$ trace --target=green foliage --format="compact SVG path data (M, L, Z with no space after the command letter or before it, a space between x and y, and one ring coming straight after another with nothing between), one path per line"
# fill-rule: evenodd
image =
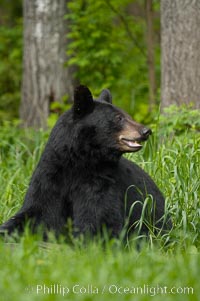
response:
M20 20L18 24L13 27L8 27L4 26L0 27L0 119L10 119L18 116L18 110L20 99L21 84L22 68L22 25Z
M1 9L0 14L1 24L3 24L6 26L15 26L17 22L18 19L22 17L22 0L17 0L13 1L7 0L0 0L0 5Z
M71 106L72 105L67 102L68 98L69 97L65 96L62 98L62 102L55 101L50 104L50 114L47 121L47 124L49 128L52 128L55 124L58 119L59 116L66 111L70 109Z
M151 117L148 112L148 81L146 57L146 47L145 34L146 28L144 14L144 0L133 1L129 0L122 1L118 0L99 0L95 1L89 0L78 0L76 1L67 1L70 13L66 17L70 23L70 29L68 37L71 41L68 45L67 52L70 58L66 65L73 65L78 66L76 76L82 83L87 85L91 88L95 95L98 95L102 88L110 88L113 94L115 104L123 108L131 114L133 114L138 121L143 121L147 122ZM0 29L0 119L9 120L18 116L21 88L22 62L22 27L20 19L22 15L22 1L18 0L14 1L0 0L1 10L0 15L2 27ZM156 45L156 55L157 79L159 84L160 66L160 62L159 45ZM155 31L159 34L159 17L155 21ZM54 113L48 122L52 126L56 120L56 116ZM129 12L129 5L135 5L136 13ZM154 9L159 11L159 1L154 1Z
M176 105L172 105L169 107L164 109L164 115L162 115L160 120L167 133L173 133L177 135L179 135L183 133L187 130L200 131L200 110L194 109L192 109L192 106L183 105L178 107Z
M28 179L30 178L30 174L34 168L40 156L46 139L49 133L40 131L36 132L32 129L23 130L19 128L19 121L11 122L5 122L0 125L0 180L2 185L0 201L0 221L2 221L2 213L4 216L4 212L6 218L20 207L24 194L28 184ZM7 210L7 205L11 209Z
M81 0L70 1L68 5L70 12L67 17L70 22L70 32L67 37L71 40L68 46L67 54L71 57L67 63L78 66L77 75L78 79L83 83L87 85L98 95L101 89L106 87L111 89L113 94L115 103L132 114L135 113L138 120L145 119L148 112L148 80L146 59L145 30L145 21L143 16L135 16L128 13L127 5L133 2L129 0L124 1L116 0L111 0L107 1L103 0L94 1L90 0L85 1ZM138 2L138 6L142 12L144 2Z
M107 5L105 1L74 1L69 3L69 8L74 11L69 16L72 25L71 26L69 36L72 40L68 50L68 54L71 55L70 64L75 64L79 66L78 77L83 78L86 84L90 84L93 79L96 87L104 85L110 86L115 79L113 77L113 73L116 74L119 68L121 61L119 55L121 48L121 44L115 42L116 38L116 31L113 27L113 14L109 15Z

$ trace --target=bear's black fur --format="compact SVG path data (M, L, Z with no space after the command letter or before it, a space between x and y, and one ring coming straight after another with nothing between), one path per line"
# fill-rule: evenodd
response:
M137 151L141 149L140 141L146 141L151 132L150 130L132 120L130 116L111 104L111 96L109 90L103 90L98 100L94 100L88 88L81 85L75 90L73 107L61 116L53 129L39 163L34 172L22 207L17 214L0 227L1 232L11 233L15 230L22 231L27 219L34 231L40 224L46 230L53 230L57 234L62 233L68 219L72 220L74 236L84 233L92 236L102 231L104 226L112 237L118 237L128 219L127 232L132 233L138 225L147 195L151 195L153 200L148 209L151 221L155 227L166 229L171 227L170 219L162 219L164 215L165 201L161 193L151 178L139 167L135 164L122 157L123 153ZM147 233L148 229L146 214L144 217L141 230Z

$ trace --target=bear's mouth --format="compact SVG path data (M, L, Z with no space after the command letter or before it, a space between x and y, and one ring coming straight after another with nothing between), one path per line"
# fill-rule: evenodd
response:
M142 147L142 145L138 142L140 142L144 140L141 138L132 138L134 139L128 138L121 136L120 138L121 146L122 144L125 151L129 150L133 152L134 151L139 151Z
M134 139L121 138L121 142L130 148L130 149L134 149L136 152L136 150L140 150L142 147L142 145L138 143L138 140Z
M151 133L151 130L142 126L142 125L137 124L133 121L128 120L120 132L118 138L119 145L118 145L120 149L123 153L128 152L136 152L142 149L143 145L140 143L146 141Z

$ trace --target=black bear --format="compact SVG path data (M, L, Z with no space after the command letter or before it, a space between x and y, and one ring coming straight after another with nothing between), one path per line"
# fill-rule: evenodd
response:
M163 196L151 178L138 166L123 157L123 153L139 151L142 147L141 142L147 140L152 131L137 123L127 114L118 108L112 105L112 98L109 90L103 90L99 98L94 100L90 91L86 86L80 85L74 91L74 103L71 109L62 115L53 129L37 167L34 172L22 207L16 215L11 218L0 227L0 232L11 234L14 230L22 231L27 220L33 231L40 225L47 231L52 229L57 234L62 233L68 220L71 219L75 236L82 234L93 236L99 233L106 227L111 237L118 237L126 224L126 233L131 233L138 228L147 234L151 222L155 228L165 230L171 227L170 217L164 218L165 202ZM144 203L148 210L149 221L144 213ZM146 206L145 200L149 194L150 206Z

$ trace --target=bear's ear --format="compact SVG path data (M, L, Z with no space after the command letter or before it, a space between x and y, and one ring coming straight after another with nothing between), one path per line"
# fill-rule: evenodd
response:
M104 101L112 104L112 96L109 90L107 89L103 89L98 99L100 101Z
M87 87L83 85L79 85L79 86L75 88L74 95L74 107L73 105L74 118L80 118L89 113L92 112L92 111L94 107L94 103L92 95L90 91Z

